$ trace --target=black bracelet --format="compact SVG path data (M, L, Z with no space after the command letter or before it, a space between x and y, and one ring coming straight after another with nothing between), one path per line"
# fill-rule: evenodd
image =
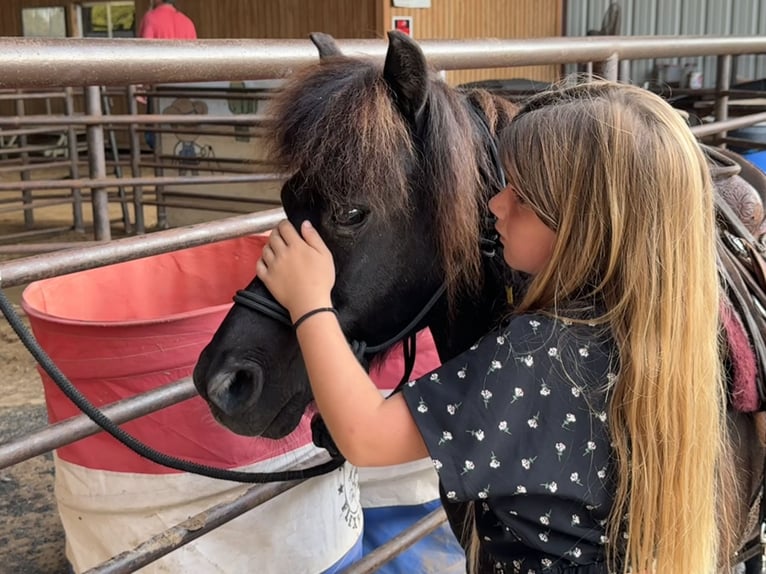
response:
M324 312L330 312L334 314L338 317L338 313L336 309L332 307L320 307L307 312L297 319L293 324L294 329L296 329L307 319L316 314Z

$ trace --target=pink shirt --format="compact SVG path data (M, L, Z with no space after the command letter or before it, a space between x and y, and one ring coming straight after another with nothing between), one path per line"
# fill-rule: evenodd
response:
M180 12L171 4L163 4L145 14L141 22L139 33L139 37L150 39L197 39L196 28L193 23L187 16Z

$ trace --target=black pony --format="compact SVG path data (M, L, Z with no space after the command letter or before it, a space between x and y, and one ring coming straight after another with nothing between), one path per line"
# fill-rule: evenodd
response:
M480 90L457 91L430 74L420 47L405 35L391 31L385 66L342 56L330 36L312 35L322 57L319 63L298 73L273 103L275 158L292 175L281 191L283 207L293 225L309 218L334 255L337 277L332 297L344 331L367 361L375 361L385 350L364 355L361 351L395 339L408 325L413 330L430 327L442 361L457 355L485 333L506 311L506 288L522 278L509 277L501 257L485 247L493 227L486 210L487 201L503 184L493 137L511 120L517 108L509 101ZM201 356L194 372L194 382L216 418L228 428L242 434L280 439L294 429L312 396L294 331L281 322L246 307L234 306ZM731 500L736 531L743 534L764 458L752 416L732 411L731 422L739 491ZM256 277L245 291L268 297L266 289ZM459 532L460 513L448 510L454 529ZM436 298L436 302L414 326L410 323Z

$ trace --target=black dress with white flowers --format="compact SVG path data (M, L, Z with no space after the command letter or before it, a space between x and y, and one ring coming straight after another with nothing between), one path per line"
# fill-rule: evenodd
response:
M607 399L619 368L615 342L603 328L534 314L513 317L508 324L483 338L470 349L419 380L406 384L402 390L438 472L446 501L476 501L476 524L483 551L491 557L496 572L532 574L543 573L592 574L605 572L606 521L611 508L615 488L607 420Z

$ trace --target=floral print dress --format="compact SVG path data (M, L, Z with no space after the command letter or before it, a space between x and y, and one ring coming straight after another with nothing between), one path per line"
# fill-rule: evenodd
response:
M607 398L619 368L615 344L605 328L552 318L538 313L513 317L508 324L490 334L463 353L417 381L407 383L402 390L438 472L446 502L476 501L476 524L483 551L494 561L493 571L500 573L604 574L606 520L610 511L615 487L607 422Z

